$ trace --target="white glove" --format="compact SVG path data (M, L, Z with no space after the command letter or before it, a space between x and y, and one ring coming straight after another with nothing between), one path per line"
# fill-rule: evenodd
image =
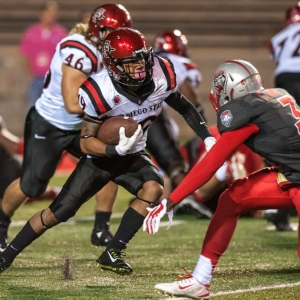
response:
M148 234L154 234L159 231L160 222L161 218L166 214L168 215L169 221L167 229L169 229L172 224L173 212L172 208L168 213L167 210L167 199L163 199L159 205L153 208L146 208L149 212L147 216L145 217L143 225L143 231L147 231Z
M136 144L142 137L143 136L143 132L140 124L139 124L137 129L134 134L130 138L126 137L125 133L125 129L124 127L120 127L119 132L120 140L119 138L119 143L115 148L119 155L122 156L126 155Z
M206 152L209 152L211 148L215 145L216 141L217 140L213 137L208 137L204 140Z

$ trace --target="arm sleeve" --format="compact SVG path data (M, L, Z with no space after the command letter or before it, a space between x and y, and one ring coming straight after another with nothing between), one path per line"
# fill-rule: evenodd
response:
M222 165L234 152L238 146L259 130L257 126L252 124L250 124L235 130L224 133L217 142L201 161L195 165L183 180L174 191L170 194L169 199L176 204L180 202L187 196L192 193L206 183L215 173Z
M196 133L202 140L205 140L205 138L212 136L205 122L202 117L194 106L189 102L187 98L178 91L175 92L170 94L165 100L166 103L175 110L181 115L183 116L187 123Z

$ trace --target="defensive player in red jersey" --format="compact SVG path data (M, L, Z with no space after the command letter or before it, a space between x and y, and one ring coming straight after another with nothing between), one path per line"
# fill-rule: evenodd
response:
M114 4L105 4L95 8L91 15L89 24L79 23L70 31L69 35L58 43L48 72L45 77L43 93L27 114L25 125L24 140L24 155L22 175L11 183L5 191L0 210L0 252L7 246L7 234L12 215L28 197L38 198L45 190L65 150L79 159L83 154L80 148L80 134L83 114L78 102L78 90L80 86L90 75L101 71L104 67L100 50L102 42L108 33L119 27L131 27L131 18L129 13L122 5ZM98 245L106 246L113 236L109 230L109 223L114 197L108 201L105 196L105 189L96 194L97 205L101 210L96 213L95 224L91 239Z
M159 228L160 220L163 215L188 195L207 182L216 171L240 145L244 144L252 150L271 162L274 166L261 169L242 179L237 180L220 196L217 209L209 225L203 244L199 259L193 272L186 278L170 283L157 284L154 288L168 293L196 299L210 299L210 283L213 272L221 256L227 248L234 233L238 219L241 214L251 210L272 208L279 209L296 207L299 216L300 208L300 108L293 97L283 89L276 88L267 89L263 87L261 78L256 68L248 62L240 60L232 60L221 64L216 70L213 77L210 98L213 105L217 112L217 124L221 137L206 156L194 167L181 183L170 195L168 199L164 199L159 206L149 209L149 213L145 219L143 228L150 234L154 234ZM300 258L300 247L298 243L298 255Z
M16 237L0 255L0 271L4 271L13 261L19 253L48 229L73 217L81 206L110 181L122 186L137 198L126 211L123 216L119 228L107 247L97 260L97 265L103 269L126 275L132 272L131 266L123 260L123 250L142 225L148 208L155 206L161 197L163 190L163 179L145 151L147 136L147 130L153 121L160 113L164 101L182 115L188 124L204 141L207 151L211 148L215 142L201 116L195 108L180 92L176 91L176 75L171 61L153 55L152 49L148 44L145 38L139 31L128 28L120 28L108 34L105 39L102 49L103 60L106 69L97 74L91 76L80 86L78 100L85 114L82 125L81 136L81 149L85 154L79 162L58 196L47 209L39 212L31 218ZM139 127L131 138L126 137L123 126L120 129L120 140L118 145L108 145L96 138L97 133L105 118L122 115L131 117L139 123Z

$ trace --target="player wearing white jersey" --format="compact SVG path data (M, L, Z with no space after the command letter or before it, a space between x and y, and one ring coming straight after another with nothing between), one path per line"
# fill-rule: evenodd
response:
M286 15L286 27L278 33L271 39L270 44L270 51L272 58L276 61L277 65L275 71L275 86L287 90L295 99L298 105L300 104L300 87L299 83L300 79L300 13L300 6L296 5L287 10Z
M177 89L194 105L204 118L204 113L201 105L198 99L196 88L199 86L202 79L202 75L197 66L188 56L188 42L186 37L178 30L169 30L159 33L155 38L153 44L154 53L159 56L167 58L173 62L176 75ZM171 181L171 189L176 187L182 181L189 169L189 166L182 156L179 149L178 133L179 131L178 126L174 120L168 116L167 105L163 105L163 111L155 121L149 130L147 142L147 148L158 164L161 169L167 174ZM197 213L203 214L203 209ZM169 193L168 188L164 192Z
M270 51L271 57L276 63L276 68L274 74L275 87L284 89L290 93L295 99L298 105L300 105L300 84L299 86L300 78L300 7L299 4L287 9L285 19L285 28L283 29L273 37L270 42ZM293 230L290 224L290 216L293 212L293 210L272 210L266 211L264 217L275 225L278 231L289 231Z
M90 75L101 71L103 65L100 51L103 40L110 31L124 26L131 27L131 18L128 12L123 6L114 4L106 4L98 7L92 12L89 24L78 24L73 28L68 36L58 43L48 72L45 77L44 88L41 96L27 114L25 125L23 170L21 178L16 179L7 189L2 200L0 212L0 250L5 248L7 244L7 232L11 217L21 204L29 197L37 197L43 193L54 173L64 151L68 152L78 158L82 156L80 145L80 135L83 113L78 103L78 91L80 86ZM98 206L103 208L102 213L97 218L103 217L101 223L103 227L101 244L105 246L112 237L108 225L113 203L97 195Z
M80 87L78 100L85 113L82 125L81 138L81 149L86 155L82 157L59 195L49 207L33 216L16 237L0 256L0 271L5 270L22 250L48 229L74 216L78 209L100 189L110 181L122 186L137 197L124 214L117 232L105 250L97 260L98 266L105 270L109 270L122 274L130 274L132 270L131 266L124 261L122 252L141 226L149 208L155 206L163 192L163 180L160 174L144 150L147 137L147 131L152 122L160 113L164 101L182 115L187 122L204 141L208 150L215 142L201 116L194 107L180 92L176 91L176 76L172 63L166 59L153 57L152 48L148 46L146 39L139 31L128 28L121 28L112 32L105 38L102 50L103 59L106 69L99 73L88 78ZM118 145L107 145L95 137L105 118L118 115L127 115L139 122L138 128L132 137L127 138L121 127L120 131L120 140Z

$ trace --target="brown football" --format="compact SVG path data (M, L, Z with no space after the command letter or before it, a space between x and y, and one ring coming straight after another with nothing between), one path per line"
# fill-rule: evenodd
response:
M131 118L123 116L114 116L116 117L111 117L104 121L99 130L97 134L97 138L103 142L107 144L113 145L117 145L119 142L119 131L120 127L124 127L125 129L125 134L127 137L131 137L134 133L138 127L138 122Z

